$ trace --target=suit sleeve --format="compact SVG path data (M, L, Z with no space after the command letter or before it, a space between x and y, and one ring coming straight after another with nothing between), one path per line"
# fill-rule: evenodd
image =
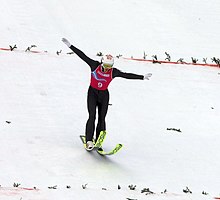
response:
M97 68L96 67L100 65L100 62L94 60L85 55L82 51L75 47L76 46L71 45L70 48L74 53L75 53L84 61L89 65L92 71L93 71Z
M113 75L112 73L113 78L118 77L129 79L137 79L142 80L145 78L143 77L145 76L141 75L130 73L121 72L121 71L115 68L113 68Z

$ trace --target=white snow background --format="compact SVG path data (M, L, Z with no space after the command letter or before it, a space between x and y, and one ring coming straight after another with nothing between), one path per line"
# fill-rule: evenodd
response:
M140 74L153 73L152 77L149 81L131 80L116 78L109 87L111 105L106 119L108 134L104 144L104 149L109 150L117 143L124 143L124 148L114 156L102 157L95 152L88 153L82 146L79 135L84 134L86 121L88 117L86 101L90 77L90 68L75 55L68 55L69 50L61 40L63 36L93 59L101 60L95 55L99 52L105 54L110 53L115 56L121 54L125 57L143 58L144 51L151 60L152 55L157 55L160 60L166 59L164 51L170 54L173 61L183 58L189 62L193 56L201 62L204 57L210 64L212 57L220 58L220 4L218 0L147 0L24 0L0 0L0 48L7 48L11 45L17 45L17 51L0 51L0 200L51 200L94 199L98 200L127 199L185 199L202 200L220 196L220 72L219 68L182 65L156 64L124 60L115 58L115 67L123 71ZM43 52L38 54L21 51L31 45L37 45L35 49ZM14 183L20 184L20 188L38 188L32 191L13 188ZM145 187L157 194L149 195L140 192ZM193 194L182 193L187 186ZM135 190L130 190L128 185L136 185ZM204 190L209 195L201 195ZM62 50L60 56L55 53ZM166 189L168 194L161 194ZM58 189L47 189L54 186ZM86 184L86 189L81 188Z

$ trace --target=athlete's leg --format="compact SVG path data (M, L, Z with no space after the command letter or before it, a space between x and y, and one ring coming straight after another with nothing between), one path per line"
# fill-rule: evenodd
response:
M105 92L104 90L100 96L99 94L98 110L98 122L96 130L96 139L97 139L100 133L100 131L106 130L106 125L105 118L108 110L109 98L109 93L107 89Z
M86 131L85 133L86 137L86 141L92 141L93 139L95 127L96 112L97 100L97 96L93 90L94 89L90 87L88 91L87 101L87 105L89 116L89 117L86 124Z

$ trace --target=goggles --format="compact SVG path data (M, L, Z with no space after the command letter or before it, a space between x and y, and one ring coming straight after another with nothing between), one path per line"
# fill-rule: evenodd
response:
M104 69L111 69L112 67L112 65L104 63L102 64L104 65L102 65Z

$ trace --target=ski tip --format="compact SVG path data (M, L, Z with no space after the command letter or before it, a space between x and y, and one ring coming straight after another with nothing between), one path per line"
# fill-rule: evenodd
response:
M100 130L100 134L107 134L106 130L102 130L101 132Z

